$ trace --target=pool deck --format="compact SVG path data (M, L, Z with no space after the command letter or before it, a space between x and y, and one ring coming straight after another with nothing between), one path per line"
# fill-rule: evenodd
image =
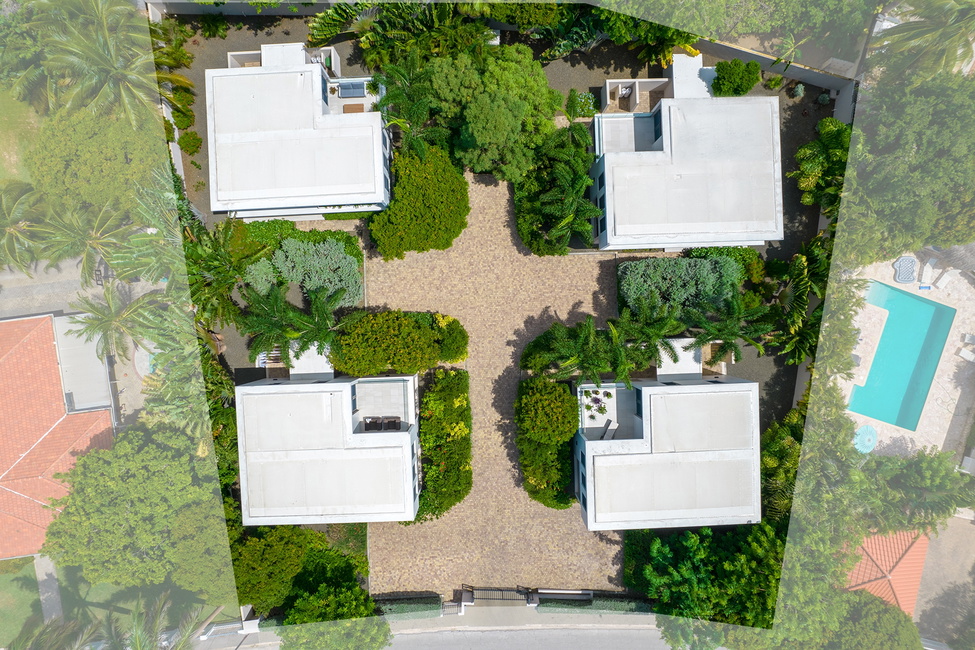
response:
M864 267L857 275L861 278L875 280L956 309L956 314L916 430L911 431L851 411L847 412L858 425L871 424L878 431L878 443L874 453L908 455L920 447L931 446L955 452L960 459L975 412L975 364L958 356L959 349L966 347L975 353L975 346L963 345L963 334L975 334L975 282L962 273L940 290L929 283L898 284L893 281L894 273L891 260ZM848 400L854 385L864 385L887 318L887 310L866 303L854 322L861 332L860 341L854 352L861 360L852 380L841 383ZM932 286L931 290L921 290L918 286Z

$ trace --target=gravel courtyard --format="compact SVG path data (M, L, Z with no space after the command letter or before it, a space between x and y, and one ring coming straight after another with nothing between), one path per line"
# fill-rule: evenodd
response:
M549 509L528 498L521 485L514 442L513 405L521 374L516 365L524 345L557 319L572 323L593 312L601 324L616 311L616 257L613 253L576 255L557 258L535 258L516 240L509 185L495 183L490 176L469 176L472 209L468 227L449 250L407 255L407 259L388 262L373 257L366 261L367 304L413 310L436 310L459 318L470 333L470 355L465 367L470 371L474 488L466 499L439 520L410 526L391 523L369 524L370 591L375 594L429 590L449 596L464 583L481 586L622 589L620 577L622 546L620 534L589 533L582 522L578 504L563 512Z

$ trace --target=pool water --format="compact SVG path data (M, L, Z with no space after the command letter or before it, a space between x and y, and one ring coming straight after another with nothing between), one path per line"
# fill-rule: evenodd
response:
M854 386L848 410L912 431L916 429L957 310L947 306L873 280L866 296L867 302L889 312L866 382L863 386Z

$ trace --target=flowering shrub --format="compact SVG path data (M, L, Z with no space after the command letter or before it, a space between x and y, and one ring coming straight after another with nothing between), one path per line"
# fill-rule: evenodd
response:
M472 486L471 449L471 434L472 420L469 396L469 377L467 371L438 369L429 388L424 393L421 407L419 433L422 453L423 483L416 522L438 518L466 497Z

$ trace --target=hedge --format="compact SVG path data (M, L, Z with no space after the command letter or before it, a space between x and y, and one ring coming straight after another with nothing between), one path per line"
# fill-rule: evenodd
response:
M744 284L747 279L756 284L763 282L766 275L765 264L756 249L748 247L702 247L685 250L685 255L690 258L703 259L709 259L717 257L728 257L736 261L741 267L740 283Z
M431 386L424 392L420 414L419 436L422 451L423 485L419 500L419 510L415 521L419 522L438 518L464 499L471 490L473 478L471 463L471 435L472 419L469 395L469 377L466 371L437 369Z
M690 308L706 310L719 307L738 292L740 288L741 267L735 260L724 256L707 259L679 258L649 258L638 261L621 263L618 268L619 288L621 299L632 308L636 307L638 300L643 297L657 303L675 306L682 310Z
M335 370L354 376L372 376L392 371L401 374L413 374L427 370L438 365L440 350L432 329L424 327L399 310L374 313L357 312L345 318L339 325L340 333L332 347L329 355Z
M750 61L746 63L739 59L733 59L729 61L720 61L715 66L716 75L712 83L712 92L715 97L745 96L761 79L761 65L756 61Z
M318 230L303 231L298 229L293 222L289 220L276 219L265 221L255 221L246 223L246 232L252 246L269 246L270 250L266 254L267 259L271 257L285 239L293 239L304 242L317 243L332 240L340 241L345 248L345 252L356 259L361 266L364 258L358 239L349 233L340 231Z
M407 251L447 250L467 226L467 216L470 211L467 181L452 163L447 153L437 147L430 147L423 161L414 154L397 153L392 164L392 170L397 179L391 203L386 210L375 213L369 223L370 234L384 260L402 259Z
M579 426L578 415L578 404L565 385L556 383L545 378L537 377L520 382L515 408L515 422L517 426L516 445L519 451L519 461L524 479L524 487L529 496L550 508L563 509L570 507L574 501L571 492L573 469L571 440Z

